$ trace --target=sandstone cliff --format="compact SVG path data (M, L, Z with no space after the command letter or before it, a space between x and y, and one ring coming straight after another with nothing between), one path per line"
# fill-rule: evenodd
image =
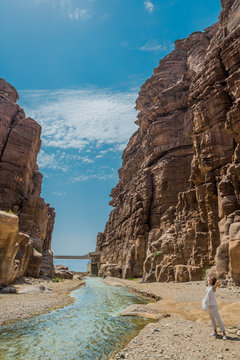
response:
M153 75L142 87L135 105L139 111L137 123L139 128L132 136L122 156L123 163L119 173L119 183L111 192L112 199L110 203L114 208L111 213L104 232L98 234L96 251L101 251L99 276L111 275L128 278L143 276L143 281L184 281L201 279L209 267L222 278L232 279L235 283L240 284L240 36L240 0L222 0L222 10L218 22L203 32L192 33L187 39L175 41L175 50L161 60Z
M42 176L38 169L36 162L37 157L41 144L40 136L41 132L41 127L37 122L30 118L26 118L24 111L17 105L18 95L16 91L12 86L2 79L0 79L0 209L7 211L11 210L15 215L8 214L5 212L0 212L0 284L6 284L13 281L18 277L24 274L38 276L40 272L44 275L52 276L53 270L53 265L51 247L51 238L55 216L54 209L45 203L44 199L40 197L41 189Z

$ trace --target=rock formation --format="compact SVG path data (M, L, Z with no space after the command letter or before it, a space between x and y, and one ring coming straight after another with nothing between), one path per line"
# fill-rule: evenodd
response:
M65 279L73 279L73 273L70 271L69 270L67 266L61 265L56 265L54 268L54 276L58 278Z
M0 211L0 278L1 284L5 285L12 282L19 276L23 275L26 271L28 267L29 259L32 252L33 246L33 242L27 234L21 233L20 234L18 225L19 221L18 216L6 213L7 212Z
M7 211L11 210L15 215L8 214L3 212L0 213L0 283L4 284L12 282L18 277L24 274L34 276L38 276L41 271L44 275L51 276L53 272L53 266L51 248L51 236L53 228L55 214L53 209L40 197L41 189L42 176L38 169L36 162L37 157L41 144L40 136L41 132L41 127L37 122L30 118L26 118L24 111L17 105L18 95L16 91L12 86L2 79L0 79L0 209Z
M122 156L123 163L119 173L119 184L111 191L113 209L103 233L98 234L96 251L101 251L99 276L112 275L122 277L143 277L143 281L185 281L201 279L210 267L221 278L232 279L236 284L240 284L240 35L240 0L222 0L222 10L218 23L208 28L203 32L195 32L185 39L175 41L175 49L160 62L153 75L142 87L135 107L140 111L136 122L139 128L132 136Z

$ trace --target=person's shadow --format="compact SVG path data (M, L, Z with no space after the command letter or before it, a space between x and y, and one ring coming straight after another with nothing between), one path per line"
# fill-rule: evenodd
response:
M236 336L231 336L227 335L227 340L223 340L226 341L236 341L240 342L240 337ZM216 339L217 338L218 339L222 339L222 335L217 335Z

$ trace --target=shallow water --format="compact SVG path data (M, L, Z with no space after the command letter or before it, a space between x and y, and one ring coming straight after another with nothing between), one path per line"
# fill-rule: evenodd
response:
M106 285L97 278L87 278L87 286L74 291L72 293L76 300L74 304L65 308L46 314L6 326L0 328L0 360L22 359L27 360L45 359L58 360L62 359L67 360L73 360L81 359L86 360L107 359L110 353L114 351L135 332L144 326L148 321L143 319L130 317L120 317L119 314L122 309L133 303L144 303L144 300L129 292L124 288Z

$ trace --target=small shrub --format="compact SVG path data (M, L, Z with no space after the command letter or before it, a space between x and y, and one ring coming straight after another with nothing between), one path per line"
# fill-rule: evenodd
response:
M5 212L9 214L11 214L15 215L11 209L7 210L2 210Z
M154 257L156 257L160 255L162 255L162 251L161 250L159 251L155 251L154 253Z
M35 247L34 249L38 252L42 254L42 251L38 248Z
M138 282L140 279L139 278L135 278L131 277L126 280L129 280Z
M58 277L53 277L52 280L52 282L61 282L64 280L62 278Z
M207 269L208 270L210 269L208 268L203 268L202 271L202 276L201 280L205 280L206 276Z

